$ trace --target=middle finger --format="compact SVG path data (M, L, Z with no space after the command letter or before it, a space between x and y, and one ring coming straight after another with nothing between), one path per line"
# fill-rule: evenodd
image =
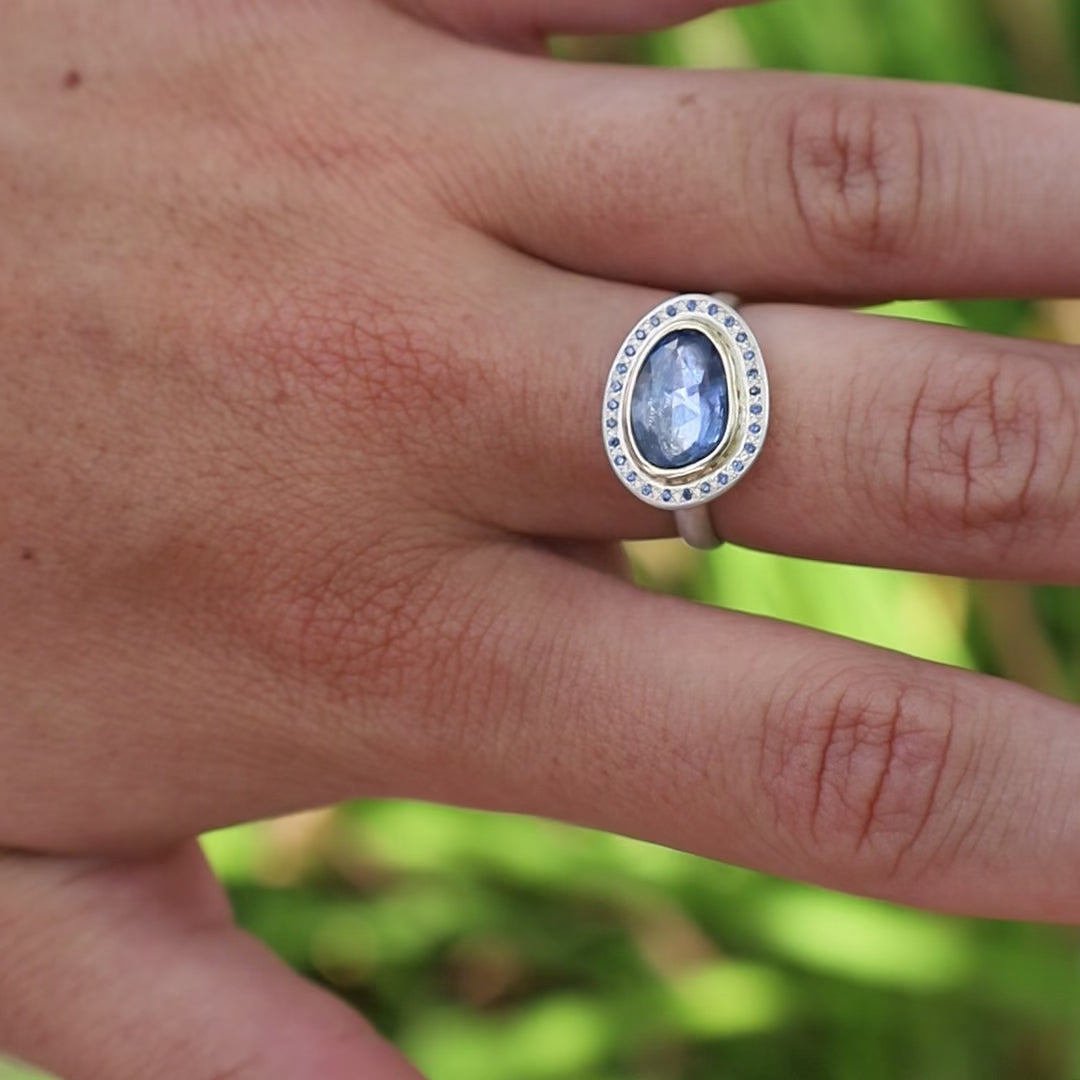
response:
M517 57L504 61L504 87L476 84L469 112L491 145L476 154L475 218L517 248L566 268L610 278L686 290L725 291L761 298L873 298L911 296L1068 295L1080 277L1080 250L1063 224L1080 214L1080 190L1073 180L1080 160L1080 115L1076 106L963 87L771 72L680 72L564 64Z

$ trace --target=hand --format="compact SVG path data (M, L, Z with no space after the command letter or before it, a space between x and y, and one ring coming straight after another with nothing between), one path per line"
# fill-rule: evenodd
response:
M426 0L136 4L131 0L14 0L0 14L0 837L0 1045L72 1078L395 1078L415 1075L345 1007L303 983L239 933L191 838L204 829L359 795L408 796L561 817L844 889L972 914L1066 921L1080 916L1080 747L1075 709L1017 687L794 628L645 594L625 582L615 539L671 534L671 518L636 502L608 471L594 413L613 351L629 326L669 291L728 289L757 299L745 310L768 355L775 402L770 441L752 477L713 507L722 534L737 542L819 558L1037 581L1080 581L1080 372L1074 351L776 301L832 302L917 295L1070 294L1080 280L1080 251L1067 227L1079 214L1080 115L1071 107L960 89L772 74L633 71L552 63L536 54L546 31L634 30L708 9L708 0Z

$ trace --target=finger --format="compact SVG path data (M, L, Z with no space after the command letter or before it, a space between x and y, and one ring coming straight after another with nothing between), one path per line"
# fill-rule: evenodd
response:
M37 564L27 564L20 613L47 620L47 635L0 629L7 664L0 838L11 846L66 852L143 850L215 826L349 797L423 791L429 769L413 769L427 723L445 714L444 684L471 671L480 700L489 684L467 653L439 661L446 648L508 611L530 627L537 617L510 586L494 599L485 589L501 569L489 542L504 529L566 539L671 535L671 516L637 502L609 471L598 428L599 394L617 343L657 299L653 292L573 277L520 259L488 263L492 280L446 298L469 329L469 364L450 364L454 398L470 408L442 408L420 441L441 463L430 497L446 500L446 514L428 513L401 533L400 547L358 557L350 536L364 521L363 472L313 491L315 520L330 522L331 545L316 545L294 566L229 572L207 613L176 612L183 634L161 633L156 598L144 609L117 602L114 626L90 605L57 622L37 601ZM1070 413L1076 399L1066 350L1025 343L1022 359L1001 355L997 339L842 313L768 306L747 311L768 359L773 390L771 432L754 473L713 506L721 534L739 541L828 558L964 569L1013 577L1076 577L1074 478L1056 455L1071 454ZM1027 349L1041 372L1038 409L1062 408L1038 419L1038 468L1032 471ZM452 356L461 336L449 343L422 341L423 355ZM121 596L144 595L143 578L120 578ZM198 762L199 784L190 783L191 762ZM466 529L461 514L479 519Z
M1080 369L1075 348L1052 343L1013 340L905 320L808 307L757 305L742 309L767 359L772 401L768 441L747 481L709 506L721 535L739 543L813 558L980 576L1065 583L1080 577ZM518 532L584 538L643 538L673 534L672 515L651 509L624 490L611 471L596 418L605 381L620 341L664 295L529 268L501 278L516 315L515 345L491 340L484 372L482 422L472 436L462 432L461 460L470 462L469 482L454 494L477 515Z
M471 211L477 222L514 246L561 266L595 275L689 291L732 291L744 296L779 298L1023 295L1071 295L1080 276L1080 252L1061 225L1080 214L1080 190L1071 180L1080 161L1080 113L1075 106L965 88L773 73L644 71L507 58L499 76L507 85L474 84L469 107L489 142L479 155Z
M722 7L735 6L731 0L594 0L584 5L579 0L400 0L400 5L415 16L434 21L466 36L515 42L524 39L538 42L553 34L566 33L583 34L640 32L673 25Z
M227 903L193 844L151 863L123 865L12 855L0 859L0 1047L72 1080L111 1080L133 1076L145 1080L200 1080L226 1076L240 1080L300 1080L369 1077L373 1080L419 1080L418 1075L346 1006L300 979L232 924Z
M1080 746L1076 739L1077 709L1011 684L922 662L784 624L653 596L535 549L507 559L487 598L500 612L442 650L431 662L447 664L450 653L471 662L443 684L440 715L425 730L431 739L424 797L572 820L773 873L907 903L982 916L1067 921L1080 917Z

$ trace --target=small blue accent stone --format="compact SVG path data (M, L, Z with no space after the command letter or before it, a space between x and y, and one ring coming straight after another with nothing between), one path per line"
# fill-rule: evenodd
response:
M759 386L755 386L750 388L750 394L754 396L758 396L761 392L761 388Z
M687 303L687 309L691 312L696 311L698 305L696 300L689 300Z
M608 410L616 410L618 407L618 401L613 399L608 401Z
M761 430L761 426L758 422L757 423L751 424L749 429L750 433L755 435L760 434Z
M609 417L607 421L607 428L615 428L617 425L617 420L613 417Z
M677 314L677 307L673 305L666 308L668 316L673 317Z
M615 462L616 466L621 467L625 465L627 460L624 455L620 455L615 458Z
M641 490L641 493L647 497L652 495L652 489L651 485L644 485Z
M751 361L755 359L755 352L751 350L747 350L743 355L744 360Z
M638 341L644 341L647 336L646 332L643 330L638 330L635 336Z
M736 337L736 341L740 344L744 344L748 339L746 332L740 332Z
M634 438L642 454L650 464L666 469L680 468L708 457L720 444L727 425L729 406L729 391L722 357L710 339L700 331L687 329L674 331L662 338L645 359L634 388L631 406L631 421Z
M711 493L712 488L710 483L705 482L700 485L701 494L705 495Z
M665 490L662 494L662 500L665 502L670 502L672 498L671 491Z
M725 327L734 327L736 323L736 319L732 316L727 316L724 321Z
M747 377L752 379L758 377L759 373L758 369L752 368L747 371Z
M721 486L724 486L728 484L729 480L728 476L722 473L718 475L717 479Z
M631 484L635 483L637 479L636 472L629 472L626 477L627 482Z
M714 304L708 308L708 314L715 317L719 312L720 309L718 305Z
M737 473L741 473L744 467L741 462L735 461L732 466L733 471Z
M763 406L756 403L750 406L750 410L751 414L756 415L760 415L763 411Z
M613 392L619 392L622 388L622 383L617 380L611 384L611 388Z
M617 364L617 373L625 375L628 371L628 365L624 363Z
M756 445L748 441L744 446L744 450L749 454L754 454L757 448Z
M613 438L609 440L609 447L614 448L618 448L620 445L620 440L617 438Z
M655 327L660 325L661 320L659 316L653 315L650 320L651 324Z
M634 346L627 346L625 350L625 356L632 357L636 354L636 350Z
M688 488L683 490L682 497L683 501L690 501L693 496L692 490Z

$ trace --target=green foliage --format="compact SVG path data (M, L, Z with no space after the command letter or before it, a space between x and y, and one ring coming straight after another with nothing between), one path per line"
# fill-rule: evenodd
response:
M231 890L239 919L292 964L361 1007L436 1080L962 1080L1066 1080L1080 1076L1080 976L1077 932L1031 925L971 921L910 911L777 880L641 843L543 822L407 803L361 803L292 824L249 826L206 838L207 850ZM1080 0L787 0L723 13L651 37L603 46L605 58L700 66L775 66L814 71L953 81L1071 97L1080 79ZM954 664L1016 674L1049 690L1077 691L1080 660L1080 592L1058 589L1002 592L909 574L808 564L729 548L697 562L680 553L659 569L644 557L640 574L653 585ZM905 305L885 311L1004 333L1031 332L1043 314L1022 302ZM0 1063L0 1080L30 1080L30 1072ZM596 55L597 45L562 43L565 53Z

